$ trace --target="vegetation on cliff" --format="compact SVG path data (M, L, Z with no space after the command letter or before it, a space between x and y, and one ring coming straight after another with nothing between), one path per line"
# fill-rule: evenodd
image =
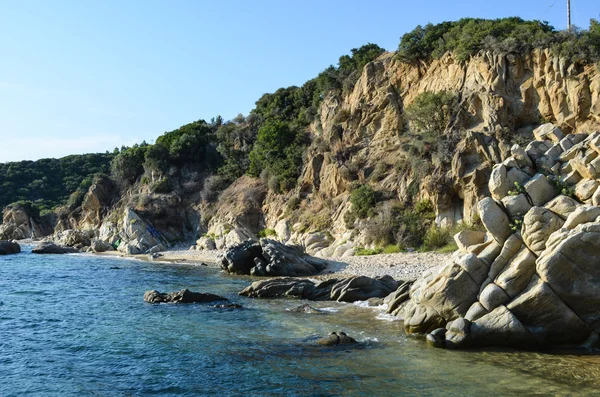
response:
M73 155L57 159L43 159L36 161L25 161L0 164L0 207L4 207L11 203L19 201L28 201L33 203L37 210L48 211L59 205L64 204L72 193L82 186L86 189L91 183L93 175L99 173L109 173L110 163L115 155L107 153L105 154L95 154Z
M574 29L570 32L558 31L544 21L526 21L517 17L490 20L486 19L465 18L458 21L435 24L419 25L414 30L403 35L398 48L398 55L401 59L411 61L439 58L447 52L452 52L459 60L464 61L480 51L488 51L496 53L524 53L536 48L551 48L556 51L559 56L565 57L572 61L595 62L600 61L600 24L597 20L591 19L589 30Z

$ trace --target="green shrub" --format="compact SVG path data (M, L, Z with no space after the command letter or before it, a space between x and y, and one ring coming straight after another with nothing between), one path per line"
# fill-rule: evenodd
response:
M172 188L168 178L162 178L156 182L151 186L151 190L154 192L159 193L168 193L172 191Z
M396 244L392 245L388 245L383 248L382 253L386 254L390 254L402 252L401 248Z
M372 249L360 247L355 249L355 255L358 256L367 256L379 254L383 252L383 248L376 248Z
M405 112L408 119L414 131L422 133L433 133L437 135L445 130L455 106L456 100L456 94L446 91L439 92L425 92L416 97L414 101L406 107ZM425 143L431 145L432 136Z
M376 195L374 190L370 186L366 185L362 185L357 188L353 190L350 197L350 201L352 204L352 210L358 218L364 218L368 217L371 211L376 205Z
M450 228L442 227L433 224L427 231L424 237L423 248L426 250L433 250L438 249L447 245L452 242L452 237Z
M274 229L266 228L258 232L257 236L261 238L271 237L275 237L277 236L277 232Z
M521 54L529 52L535 48L552 48L556 54L571 61L596 62L600 59L600 26L597 20L591 19L589 30L578 30L573 28L571 32L557 31L545 21L526 21L517 17L495 19L482 19L466 18L452 22L445 22L435 25L417 26L414 30L403 35L399 44L397 55L401 59L409 62L434 58L439 58L447 52L451 52L462 62L482 50L500 54L512 53Z

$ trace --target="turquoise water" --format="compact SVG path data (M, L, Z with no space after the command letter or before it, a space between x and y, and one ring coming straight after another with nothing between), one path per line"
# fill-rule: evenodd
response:
M328 310L328 314L318 315L290 312L300 301L259 301L238 297L236 293L249 283L249 279L222 275L215 269L197 266L148 263L114 258L77 255L59 256L37 256L26 253L0 258L0 396L382 396L549 395L597 395L600 385L600 361L598 356L555 355L526 352L479 351L457 352L428 348L422 341L404 335L401 322L385 320L377 310L353 305L324 302L313 305ZM242 310L215 309L208 305L152 305L142 302L145 290L173 291L186 287L192 290L217 293L245 306ZM321 349L311 344L315 337L341 329L364 343L353 349Z

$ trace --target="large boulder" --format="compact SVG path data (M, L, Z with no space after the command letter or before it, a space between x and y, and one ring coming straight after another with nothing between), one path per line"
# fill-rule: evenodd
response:
M154 247L164 242L164 239L159 231L146 221L137 213L133 209L129 208L125 210L125 215L123 219L121 233L122 240L117 250L128 255L133 255L142 254Z
M108 251L115 251L114 247L110 244L99 239L92 239L90 243L90 247L94 253L100 253Z
M456 255L439 271L425 274L413 284L403 310L392 312L404 317L405 330L410 333L431 333L427 339L437 347L459 348L492 345L520 347L534 347L558 345L577 345L589 347L600 347L600 317L598 309L600 300L600 206L585 205L564 194L571 194L568 185L572 186L580 180L575 174L585 172L572 164L580 160L582 165L596 160L600 139L596 133L592 139L580 135L564 138L558 129L549 125L537 130L536 137L545 141L528 147L526 155L535 160L538 167L545 162L561 161L543 171L555 174L547 176L538 171L524 187L514 199L505 197L501 206L488 197L480 201L479 209L482 221L489 233L493 235L496 246L490 244L480 251L469 250L469 255ZM574 189L575 196L586 203L599 203L595 198L598 183L592 178L581 182ZM504 209L511 214L513 234L507 233ZM520 162L517 166L529 167L523 153L515 149ZM520 194L533 206L525 215L521 225L519 214L528 207ZM505 161L503 166L514 167L512 158ZM553 183L560 175L561 183Z
M90 246L91 242L91 237L92 239L95 233L91 230L77 230L67 229L59 232L55 234L53 238L55 242L59 245L71 247L80 248L86 246Z
M32 238L40 238L52 234L52 226L48 220L39 216L39 213L31 206L27 204L15 203L4 208L2 221L0 225L0 239L9 240L18 240Z
M20 253L21 251L20 245L18 243L9 241L0 241L0 255L6 255Z
M61 246L51 241L46 241L48 242L43 242L39 244L39 245L32 249L32 253L39 254L62 254L77 253L80 251L71 247Z
M222 259L221 266L226 272L237 274L248 274L256 276L305 276L314 275L325 269L327 265L326 261L307 255L301 247L293 245L286 245L271 239L261 239L260 242L245 241L227 250Z
M477 206L480 218L485 228L499 244L503 244L512 233L510 225L510 221L507 215L495 201L491 198L487 197L480 201Z
M254 282L238 294L255 298L296 298L317 301L324 301L329 300L343 302L365 301L371 298L384 298L397 290L401 283L388 276L371 278L362 276L339 279L330 279L318 282L307 279L293 278L275 278Z
M168 293L161 293L156 290L147 291L144 295L144 301L155 304L156 303L203 303L219 301L227 301L226 298L210 293L205 293L193 292L187 289L183 289L179 291Z

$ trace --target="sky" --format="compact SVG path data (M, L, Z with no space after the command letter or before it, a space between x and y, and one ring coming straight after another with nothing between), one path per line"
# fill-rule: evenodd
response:
M226 121L241 113L247 115L261 95L286 86L303 84L352 49L371 42L391 51L396 50L401 36L419 24L434 23L466 17L496 18L511 16L548 21L558 29L566 29L566 0L511 0L495 1L473 0L458 1L438 0L415 1L397 0L252 0L124 0L52 0L0 0L0 162L56 157L79 153L100 152L143 141L152 142L161 134L193 121L221 115ZM572 0L572 22L587 29L590 18L600 18L600 0Z

